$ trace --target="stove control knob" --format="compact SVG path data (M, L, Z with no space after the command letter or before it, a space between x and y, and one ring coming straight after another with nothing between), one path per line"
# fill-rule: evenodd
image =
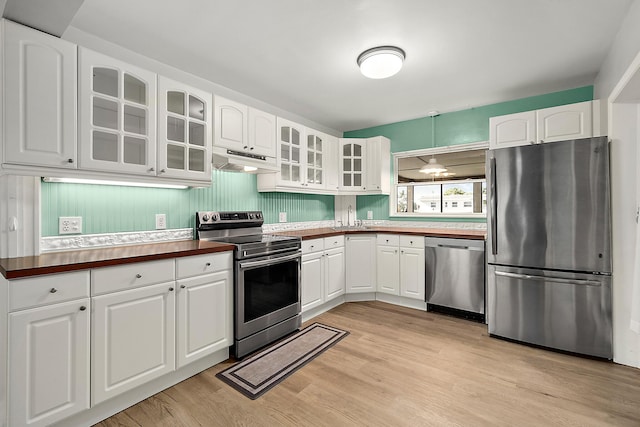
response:
M210 217L208 214L204 214L202 217L202 220L205 222L209 221Z

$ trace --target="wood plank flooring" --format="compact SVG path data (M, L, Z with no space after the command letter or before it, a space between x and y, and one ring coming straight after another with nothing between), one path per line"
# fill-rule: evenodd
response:
M485 325L437 314L418 311L379 302L345 303L313 320L350 331L350 335L260 398L252 401L215 378L215 374L234 362L229 360L168 389L98 424L102 427L124 426L455 426L640 426L640 369L538 349L489 337Z

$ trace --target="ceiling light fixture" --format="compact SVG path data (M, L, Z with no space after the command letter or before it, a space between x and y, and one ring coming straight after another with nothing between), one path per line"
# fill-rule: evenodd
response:
M393 76L401 70L406 53L400 48L392 46L379 46L367 50L361 53L357 59L357 63L360 68L362 74L366 77L374 79L381 79Z

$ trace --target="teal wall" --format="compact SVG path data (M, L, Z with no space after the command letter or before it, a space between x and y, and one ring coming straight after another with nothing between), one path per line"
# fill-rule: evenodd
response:
M42 217L42 236L58 236L58 216L83 216L83 234L155 230L155 214L162 213L167 214L167 228L194 228L194 213L199 210L262 210L265 216L265 224L278 222L278 212L287 212L288 222L334 220L334 196L306 195L287 193L258 193L256 175L240 173L213 171L213 186L206 188L191 188L182 190L151 188L111 186L81 184L41 183Z
M427 117L368 128L344 133L344 137L355 138L363 138L381 135L391 139L391 153L485 141L489 139L489 117L527 111L580 102L593 100L593 85L578 88L479 107L465 110L442 114L434 118ZM485 218L455 218L435 217L425 218L389 217L389 196L357 196L357 203L358 218L366 218L367 211L373 211L374 219L433 221L485 222ZM436 127L433 133L432 123Z
M256 176L250 174L213 171L213 185L208 188L182 190L53 183L42 183L42 236L53 236L58 234L58 216L82 216L84 234L155 230L155 213L167 214L167 228L185 228L194 227L194 213L199 210L263 210L266 224L278 222L278 212L287 212L289 222L330 220L334 218L334 196L307 195L287 193L258 193ZM344 137L366 137L382 135L391 139L391 151L396 152L485 141L489 138L489 117L584 101L593 100L593 85L580 88L443 114L433 119L428 117L359 130L346 132ZM389 196L357 196L358 218L366 218L367 211L373 211L374 219L485 222L484 218L459 219L438 217L426 218L389 217ZM435 141L432 140L432 119L435 124Z

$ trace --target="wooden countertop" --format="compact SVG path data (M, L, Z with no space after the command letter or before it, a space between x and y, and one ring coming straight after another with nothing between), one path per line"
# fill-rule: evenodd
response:
M156 243L137 245L90 249L51 253L35 256L0 259L0 272L6 279L12 279L43 274L47 274L147 261L188 256L234 250L235 245L198 240L185 240L180 241Z
M277 234L303 238L303 240L348 234L367 233L386 233L421 236L451 238L460 238L478 240L484 240L486 237L486 230L449 229L448 228L438 229L431 228L397 227L372 226L364 229L348 229L336 230L332 228L327 228L305 229L272 233Z

